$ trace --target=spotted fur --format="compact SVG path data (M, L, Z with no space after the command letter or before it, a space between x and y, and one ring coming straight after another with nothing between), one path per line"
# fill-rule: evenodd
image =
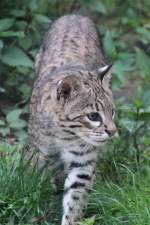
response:
M92 187L95 175L95 170L97 155L98 151L96 147L100 145L108 139L116 134L116 127L113 121L114 111L114 107L112 93L110 88L111 72L111 67L106 65L96 31L94 24L89 18L77 15L69 15L59 18L48 31L38 54L36 58L35 67L37 78L33 90L30 103L29 135L30 141L39 151L43 159L51 165L51 163L58 166L62 163L64 167L64 171L62 176L62 171L55 176L55 181L63 177L65 178L64 185L63 210L62 225L74 225L82 218L83 212L87 204L88 195Z

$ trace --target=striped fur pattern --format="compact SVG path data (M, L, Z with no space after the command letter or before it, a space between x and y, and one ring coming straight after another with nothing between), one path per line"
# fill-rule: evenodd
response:
M111 67L106 65L96 31L94 24L89 18L77 15L67 15L57 20L48 31L38 54L36 58L35 66L37 77L33 90L30 103L29 137L32 145L39 149L42 159L49 163L49 168L59 167L62 163L64 167L63 174L58 172L57 173L54 180L58 182L64 176L64 183L63 212L61 225L74 225L78 223L82 217L85 208L87 204L88 194L92 187L95 175L96 158L99 150L96 147L101 145L108 139L117 133L116 127L113 121L114 115L114 107L112 93L110 88L111 72Z

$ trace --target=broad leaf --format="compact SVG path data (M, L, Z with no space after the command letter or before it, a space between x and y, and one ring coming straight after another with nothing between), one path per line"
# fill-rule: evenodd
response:
M89 8L91 11L98 12L104 14L108 13L107 12L107 10L105 6L101 1L96 0L92 1L94 0L87 0L89 1L86 0L85 3Z
M20 140L18 141L23 141L24 140L28 137L26 132L22 129L16 129L14 132L15 136Z
M6 127L1 127L0 130L0 134L4 137L10 133L10 129Z
M22 31L2 31L4 32L0 32L0 37L24 37L24 32Z
M6 123L2 120L0 120L0 126L4 126L5 124Z
M15 17L25 17L25 13L27 13L23 10L15 9L11 11L11 15L13 15Z
M27 124L24 120L20 119L19 119L15 121L13 121L9 124L10 128L17 129L25 128L27 125Z
M12 47L8 48L3 52L2 57L2 62L10 66L25 66L32 67L33 64L30 58L20 49L16 47Z
M141 109L139 112L139 119L142 120L146 120L144 121L149 120L150 122L150 106L147 107L147 108L143 110Z
M149 55L146 55L144 51L138 48L135 48L136 52L136 63L137 67L139 70L142 77L149 76L150 74L150 57L147 56Z
M116 51L116 47L113 39L112 34L111 32L107 30L103 39L103 43L105 51L108 57L113 58L115 58L117 53Z
M134 120L132 120L124 118L125 119L122 119L121 118L120 123L127 131L128 129L129 133L131 133L135 132L138 128L142 126L144 122L142 121L137 122Z
M38 23L44 24L42 23L48 23L48 24L52 21L49 19L50 18L41 14L37 14L36 13L35 18Z
M13 22L14 24L14 19L12 18L6 18L4 19L0 19L0 32L3 31L8 30L11 26L12 28Z
M23 49L27 50L32 47L32 43L33 45L31 37L27 36L26 36L22 38L19 38L19 44Z
M136 30L136 32L140 35L142 42L145 42L143 43L148 44L150 41L150 33L148 29L145 28L147 27L138 27Z
M124 64L121 60L117 60L114 64L112 70L112 71L123 84L125 81L125 74L124 74L126 70L125 71Z
M0 87L0 91L1 93L5 93L6 91L4 88Z
M122 62L122 66L123 66L125 71L132 71L134 68L134 63L135 57L134 59L134 54L133 54L126 52L122 52L118 54L117 57L119 60L120 61Z
M83 222L79 223L79 225L94 225L95 220L95 216L93 216L93 217L85 219Z
M0 40L0 51L4 46L4 44L2 40Z
M144 106L145 107L146 107L150 106L150 90L144 90L142 98L142 102Z
M8 113L6 117L7 122L10 123L14 122L14 121L18 120L22 112L22 110L20 109L16 109L14 110L13 110L9 112Z

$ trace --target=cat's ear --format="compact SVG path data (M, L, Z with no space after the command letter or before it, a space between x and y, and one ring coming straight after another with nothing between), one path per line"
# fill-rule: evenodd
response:
M108 65L102 67L98 69L98 73L100 80L101 78L102 85L106 88L110 88L111 81L112 77L112 72L111 74L112 70L112 64Z
M75 77L69 76L64 78L58 82L57 91L57 100L61 100L62 99L63 101L67 101L73 97L77 95L80 89L80 86L78 81Z

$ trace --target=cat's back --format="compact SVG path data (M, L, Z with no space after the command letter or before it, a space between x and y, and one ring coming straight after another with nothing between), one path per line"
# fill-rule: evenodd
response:
M29 136L31 141L36 147L43 146L48 146L52 142L53 138L51 140L50 137L52 137L51 130L54 134L54 129L55 127L53 123L54 121L53 115L56 110L58 115L59 114L63 113L61 106L56 100L57 92L57 86L62 77L69 75L70 76L76 76L78 73L78 78L81 83L80 77L87 76L88 72L95 70L101 66L105 64L99 40L95 26L91 19L87 17L78 15L67 15L60 18L54 22L52 26L48 31L45 36L41 47L39 53L36 58L36 63L35 63L37 78L34 85L30 102ZM55 98L55 102L53 99Z
M37 58L36 69L38 74L41 74L49 68L53 68L53 67L57 68L63 65L81 65L86 68L89 69L95 68L97 64L98 66L103 63L103 56L101 51L101 47L99 43L99 40L95 26L91 19L87 17L79 15L68 15L61 17L54 22L51 28L50 28L45 36L40 52Z

